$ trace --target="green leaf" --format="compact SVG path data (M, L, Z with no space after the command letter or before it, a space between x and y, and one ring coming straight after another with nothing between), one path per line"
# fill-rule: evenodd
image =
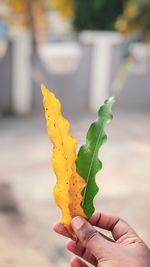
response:
M112 119L112 106L115 101L114 97L111 97L107 100L106 100L104 104L100 109L98 113L98 118L90 127L87 134L86 140L86 144L80 148L77 158L76 163L77 171L80 176L86 181L86 186L83 191L82 193L83 197L82 206L85 213L88 219L90 219L93 214L95 210L93 202L95 195L98 193L99 189L96 183L95 178L96 175L98 171L102 169L102 164L98 157L99 150L102 145L103 144L104 144L107 139L107 137L105 133L105 128L106 124L110 122Z

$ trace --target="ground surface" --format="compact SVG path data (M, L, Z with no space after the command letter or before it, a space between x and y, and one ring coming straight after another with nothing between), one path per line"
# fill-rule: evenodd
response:
M52 194L52 189L55 183L55 178L53 173L49 164L50 152L51 147L47 135L45 123L43 116L26 118L5 118L0 119L0 160L1 164L0 171L0 266L27 267L37 267L58 266L65 267L69 265L70 254L64 250L65 239L58 236L52 231L52 225L60 216L53 199ZM100 157L103 162L103 169L97 177L98 184L100 185L101 193L95 200L97 210L117 215L122 217L127 220L138 232L141 237L150 245L150 232L149 228L150 208L150 113L121 113L116 111L113 122L107 129L109 138L107 143L101 150ZM74 119L72 123L72 132L78 139L80 144L85 142L85 132L94 116L89 115L78 119Z

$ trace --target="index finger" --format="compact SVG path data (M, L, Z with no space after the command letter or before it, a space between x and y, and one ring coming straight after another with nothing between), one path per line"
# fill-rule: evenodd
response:
M53 230L57 233L69 238L73 237L71 235L62 223L57 223L53 226Z
M127 236L132 234L136 235L135 231L130 227L128 223L127 223L123 220L118 217L108 215L101 213L95 213L92 218L91 217L90 223L95 226L112 232L113 237L115 240L115 241L119 240L122 236L127 235Z

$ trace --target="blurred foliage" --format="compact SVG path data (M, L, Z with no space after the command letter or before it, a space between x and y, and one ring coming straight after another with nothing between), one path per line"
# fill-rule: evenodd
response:
M47 13L51 8L57 10L63 17L70 18L74 18L74 26L77 31L84 30L114 30L116 29L125 35L129 35L137 31L141 31L145 36L149 36L148 34L150 31L150 0L87 0L31 0L2 0L6 3L11 7L12 11L10 18L11 24L19 26L20 25L30 28L33 33L38 33L47 31Z
M62 16L65 17L69 18L73 16L74 12L74 1L72 0L49 0L51 4L51 7L57 9Z
M43 30L46 24L45 23L46 18L45 14L47 10L49 5L47 0L3 0L11 7L12 13L12 17L11 15L10 20L13 25L20 26L24 26L29 28L32 30Z
M37 31L44 30L44 27L46 27L47 12L51 9L53 10L55 9L59 12L61 16L69 18L73 16L74 12L74 0L23 0L2 0L10 6L12 10L11 23L16 25L19 26L19 25L24 26L29 28L33 31Z
M47 31L47 15L46 17L47 12L50 7L49 1L47 0L4 0L5 3L11 8L11 12L9 20L11 26L21 27L25 27L29 29L32 33L32 35L34 43L36 43L36 39L41 37L42 34Z
M125 2L125 3L123 15L119 17L116 23L116 28L122 33L126 35L129 35L135 32L140 31L144 34L143 35L147 37L150 33L150 0L129 0Z
M79 31L82 30L114 30L114 26L117 18L119 15L123 13L124 0L74 0L75 4L75 14L74 23L75 29Z

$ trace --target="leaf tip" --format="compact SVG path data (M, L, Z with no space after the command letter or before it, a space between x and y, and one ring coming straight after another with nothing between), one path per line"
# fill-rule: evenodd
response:
M49 95L50 91L46 88L47 87L43 84L41 84L41 91L44 98L48 93Z
M112 106L115 102L116 101L115 96L111 96L108 100L108 101L111 105Z

